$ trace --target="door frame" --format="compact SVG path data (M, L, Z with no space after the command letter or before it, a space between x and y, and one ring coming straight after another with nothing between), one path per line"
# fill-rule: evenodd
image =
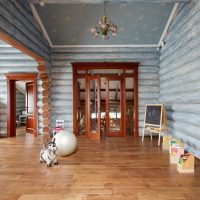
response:
M5 74L7 81L7 133L8 137L15 137L16 135L16 81L29 81L33 82L33 86L34 102L34 130L33 134L35 138L37 135L37 122L38 118L37 109L37 73L8 73L6 74Z
M126 82L126 77L132 77L134 81L134 91L133 89L134 95L134 135L135 137L139 137L138 126L138 70L139 62L74 62L72 63L71 63L73 70L73 131L75 135L78 135L77 113L77 93L76 95L77 87L77 79L80 78L84 78L89 75L87 70L94 69L122 69L124 73L120 76L124 77L124 85ZM126 132L125 127L126 129L126 119L124 116L123 124L123 128L122 132L124 137L126 136ZM134 72L129 74L126 74L126 70L132 70L133 68ZM86 72L83 74L78 74L77 71L79 70L83 70ZM126 103L124 103L123 108L125 112L126 110ZM103 77L108 76L109 76L109 74L107 75L102 75ZM125 87L123 87L124 89L125 91Z

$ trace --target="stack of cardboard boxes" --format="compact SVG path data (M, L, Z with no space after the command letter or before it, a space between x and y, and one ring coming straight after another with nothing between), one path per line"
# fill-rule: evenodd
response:
M169 150L170 158L170 163L173 164L177 164L177 171L180 173L194 173L194 160L195 160L193 155L188 153L185 154L184 148L184 144L178 140L172 138L172 136L168 135L164 135L163 138L163 142L162 144L163 150Z
M177 164L181 155L184 154L184 144L177 140L170 140L169 143L170 143L170 147L169 151L170 155L170 163L173 164Z

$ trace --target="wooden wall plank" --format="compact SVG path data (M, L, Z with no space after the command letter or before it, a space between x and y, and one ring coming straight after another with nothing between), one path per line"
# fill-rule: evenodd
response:
M49 72L50 64L50 48L47 41L46 41L40 28L34 18L24 5L19 3L14 0L6 1L8 0L0 0L0 37L11 45L8 45L1 41L0 42L0 81L5 85L5 80L4 73L15 72L22 72L26 73L31 72L38 72L37 65L38 67L38 63L45 65L46 73L50 76ZM5 96L7 96L7 91L6 87L2 88L1 86L0 91L0 95L4 97L0 99L0 107L2 108L0 111L0 116L5 109L7 105L7 100ZM37 84L38 100L37 104L39 110L42 106L41 102L42 96L42 82L38 79ZM4 122L1 123L1 118L0 121L0 134L6 134L6 126ZM25 53L27 53L29 56L24 55L23 53L15 49L18 48ZM41 124L43 123L39 123L39 130L43 130ZM42 119L41 114L40 112L38 117L41 122ZM44 133L42 131L38 133L40 134ZM36 59L37 63L32 59ZM12 45L16 48L9 46Z
M200 58L200 38L198 37L200 32L200 1L193 1L193 0L188 3L181 6L178 10L177 16L171 25L167 36L165 40L165 46L161 49L160 64L160 70L159 74L160 80L160 90L159 101L165 103L167 112L167 123L169 132L176 138L181 140L186 144L187 150L192 151L196 156L200 157L200 135L198 131L200 120L199 116L200 110L199 100L200 98L200 72L199 68Z
M27 11L25 7L13 0L9 1L5 0L1 0L0 3L0 31L7 34L13 38L18 41L26 47L31 50L38 55L47 60L49 60L50 56L50 49L47 42L44 38L42 33L30 12Z
M145 103L158 103L159 93L159 52L154 48L88 48L82 48L78 50L71 48L52 48L52 56L51 79L52 77L51 86L51 124L55 126L55 119L64 119L67 128L72 131L73 129L73 119L72 115L73 101L73 90L72 71L71 62L89 62L87 61L96 62L140 62L139 71L138 89L139 101L139 127L140 135L142 130L143 122L143 116Z

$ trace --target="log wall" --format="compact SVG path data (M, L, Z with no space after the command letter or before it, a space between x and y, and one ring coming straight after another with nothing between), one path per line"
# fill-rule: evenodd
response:
M42 32L39 26L32 15L32 13L27 10L27 6L23 3L18 3L21 1L11 0L0 0L0 37L5 39L5 35L13 39L18 49L18 42L20 47L22 46L31 51L31 55L33 53L40 57L42 61L42 65L47 69L45 71L49 77L50 76L49 72L50 64L50 48L47 42L44 37ZM21 72L40 72L37 68L38 64L33 59L28 56L23 55L22 53L11 47L7 46L3 43L1 43L0 50L0 86L5 86L0 88L0 134L6 134L6 114L5 107L7 103L7 92L5 78L3 73L14 72L12 73ZM45 129L45 133L49 124L48 119L45 118L45 124L43 124L42 109L42 84L43 80L38 79L38 103L37 101L39 118L38 129L40 134L44 133L43 127ZM49 98L47 102L50 102Z
M160 64L160 70L159 74L160 78L160 92L159 101L165 103L167 111L168 127L169 132L179 139L183 141L186 145L187 150L195 153L200 159L200 135L199 131L200 123L200 55L200 1L192 1L180 6L176 17L170 27L169 32L165 40L165 46L161 49Z
M143 124L144 110L144 105L147 103L158 103L159 91L159 55L158 51L154 48L88 48L75 49L71 48L69 49L65 48L54 48L52 50L51 85L51 123L54 127L56 119L65 119L65 127L72 131L73 127L73 104L72 71L71 62L136 62L140 62L139 71L139 119L140 135Z
M43 58L48 60L50 55L50 49L47 42L44 38L42 33L37 23L31 14L22 3L19 3L15 0L0 0L0 30L10 36L14 39L18 41L25 46L38 55L39 55Z
M16 90L16 120L18 120L18 116L22 114L22 111L25 111L26 104L25 101L25 96L22 92L17 89Z
M24 54L18 50L9 45L2 41L0 41L0 134L5 135L7 134L7 85L5 73L38 73L37 67L38 65L36 61L30 57ZM39 133L43 134L42 133L42 126L43 128L42 121L42 102L41 104L42 98L42 82L38 77L37 86L37 97L38 103L37 101L38 113L38 127Z

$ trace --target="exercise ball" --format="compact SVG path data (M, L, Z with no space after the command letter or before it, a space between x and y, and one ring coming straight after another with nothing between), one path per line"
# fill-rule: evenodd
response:
M55 143L57 148L57 155L60 156L66 156L71 154L76 151L77 145L77 139L75 135L71 132L66 130L62 130L64 131L59 132L55 135L53 139L55 139Z

